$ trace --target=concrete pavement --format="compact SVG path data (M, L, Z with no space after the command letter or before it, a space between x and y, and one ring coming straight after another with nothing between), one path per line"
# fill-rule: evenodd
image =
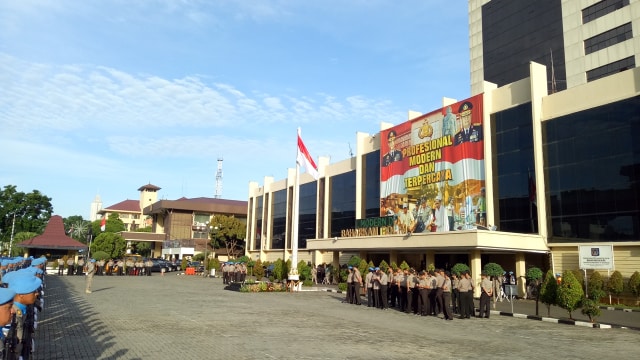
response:
M46 305L37 330L35 359L294 359L403 359L421 356L435 356L439 359L471 359L484 355L492 358L531 359L542 356L568 359L601 358L632 359L640 350L640 332L623 329L598 329L561 325L496 315L489 319L477 319L446 321L435 318L409 315L392 310L387 311L341 303L344 295L329 291L305 291L293 293L242 293L224 290L222 280L169 273L162 277L156 274L150 277L95 277L92 294L84 294L84 278L80 276L47 276Z

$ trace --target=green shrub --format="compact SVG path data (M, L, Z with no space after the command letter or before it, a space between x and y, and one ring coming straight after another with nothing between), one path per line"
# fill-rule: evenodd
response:
M581 311L583 315L587 315L588 316L590 321L594 323L595 319L601 315L601 311L598 305L597 301L590 299L585 298L582 302L582 309Z
M488 263L484 266L483 270L488 276L495 277L503 275L504 271L504 270L499 264L495 263Z
M612 294L618 297L617 300L619 306L619 296L624 290L624 281L622 275L619 271L614 271L611 275L607 284L607 290Z
M583 290L584 293L585 291L585 283L584 274L583 270L577 269L576 270L572 270L572 274L573 274L575 278L581 286Z
M558 287L557 292L557 305L568 311L569 317L572 320L572 312L579 307L583 297L584 297L584 292L582 287L578 280L574 277L574 272L569 270L564 270L561 282Z
M597 303L606 295L604 280L599 272L595 271L588 279L587 283L588 285L587 289L588 291L588 298L596 302Z
M344 282L340 282L338 285L338 289L341 291L345 292L347 289L347 284Z
M183 270L187 268L187 266L188 262L186 258L183 258L181 262L181 269Z
M406 261L404 261L400 264L400 268L404 271L404 270L408 270L410 268L408 264L407 265Z
M364 260L361 260L357 267L364 282L364 278L368 272L368 268L371 266ZM371 265L372 266L373 266L372 262Z
M468 265L461 263L456 263L451 269L451 273L457 275L455 276L459 276L465 271L470 271L470 269ZM502 275L502 274L503 273L499 274Z
M360 264L362 260L359 256L352 256L348 262L347 265L349 266L358 267Z
M265 271L263 266L264 266L260 259L258 259L255 263L254 267L253 268L253 275L258 279L262 279L263 276L264 278Z
M552 270L548 270L544 281L540 288L539 297L540 301L544 303L547 307L548 313L548 317L550 317L550 310L551 306L556 304L557 296L557 280Z
M529 283L533 285L536 291L535 295L536 307L535 306L536 312L536 316L540 315L539 314L539 310L540 290L543 274L542 270L537 267L530 267L526 272L525 276Z
M386 273L389 267L388 263L384 260L382 260L379 265L379 266L382 271Z
M105 260L109 259L109 255L107 252L103 251L97 251L92 254L91 253L91 257L97 260Z
M309 279L303 281L303 286L308 287L314 286L313 285L313 281Z
M282 259L278 259L272 264L274 265L272 273L274 278L278 280L282 280L286 275L285 264Z
M307 280L311 281L311 267L309 266L308 265L306 261L301 260L298 264L298 273L300 276L300 280L304 281Z
M389 266L393 269L394 269L394 272L398 267L398 266L396 262L392 261Z
M631 293L637 298L640 294L640 273L636 270L631 276L629 279L628 284L628 288Z

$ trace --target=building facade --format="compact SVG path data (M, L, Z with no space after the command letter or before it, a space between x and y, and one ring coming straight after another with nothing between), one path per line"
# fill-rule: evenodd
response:
M396 125L383 123L377 134L357 133L355 157L333 164L320 157L318 181L302 173L298 219L292 219L296 172L290 168L287 178L276 181L270 177L249 184L247 252L252 258L270 261L292 257L292 222L298 220L298 259L315 263L345 264L353 254L377 264L382 260L423 268L432 264L445 269L459 262L468 264L477 280L485 263L495 262L521 279L530 265L559 272L581 268L580 246L612 246L612 270L619 270L626 279L640 267L640 74L634 63L640 46L632 29L639 29L640 1L539 0L535 1L470 0L469 7L472 97L459 101L444 98L443 107L421 116L411 113L409 119ZM520 52L516 47L531 45L528 36L539 40L532 52ZM522 25L524 31L508 31L509 27ZM518 281L520 295L524 294L524 281ZM615 28L616 39L605 40ZM553 63L547 48L553 49ZM441 223L443 215L451 222Z
M182 198L175 200L161 200L149 205L143 209L143 215L151 217L152 227L152 233L161 249L161 256L166 259L173 260L181 259L186 256L191 256L202 253L214 254L214 250L211 246L210 234L215 227L210 220L216 215L232 216L246 224L247 212L247 202L243 201L200 197L202 198ZM144 237L144 233L138 233Z

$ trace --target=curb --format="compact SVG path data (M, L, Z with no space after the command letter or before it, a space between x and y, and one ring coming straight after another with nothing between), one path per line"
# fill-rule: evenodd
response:
M631 312L640 312L640 309L627 309L619 308L608 306L599 306L600 309L612 311L616 311Z

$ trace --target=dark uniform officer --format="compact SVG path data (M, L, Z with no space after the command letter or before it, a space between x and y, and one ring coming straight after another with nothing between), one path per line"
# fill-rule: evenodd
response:
M462 123L462 127L459 132L455 134L454 141L454 145L458 145L467 142L478 142L483 139L482 132L482 127L477 125L473 125L472 120L472 112L473 104L467 101L462 104L459 109L459 114Z
M16 292L14 299L13 307L15 314L15 332L12 325L11 335L8 340L7 354L9 359L17 359L21 357L25 360L30 358L32 349L35 328L34 307L42 282L41 280L28 271L17 271L15 275L8 280L8 288Z

